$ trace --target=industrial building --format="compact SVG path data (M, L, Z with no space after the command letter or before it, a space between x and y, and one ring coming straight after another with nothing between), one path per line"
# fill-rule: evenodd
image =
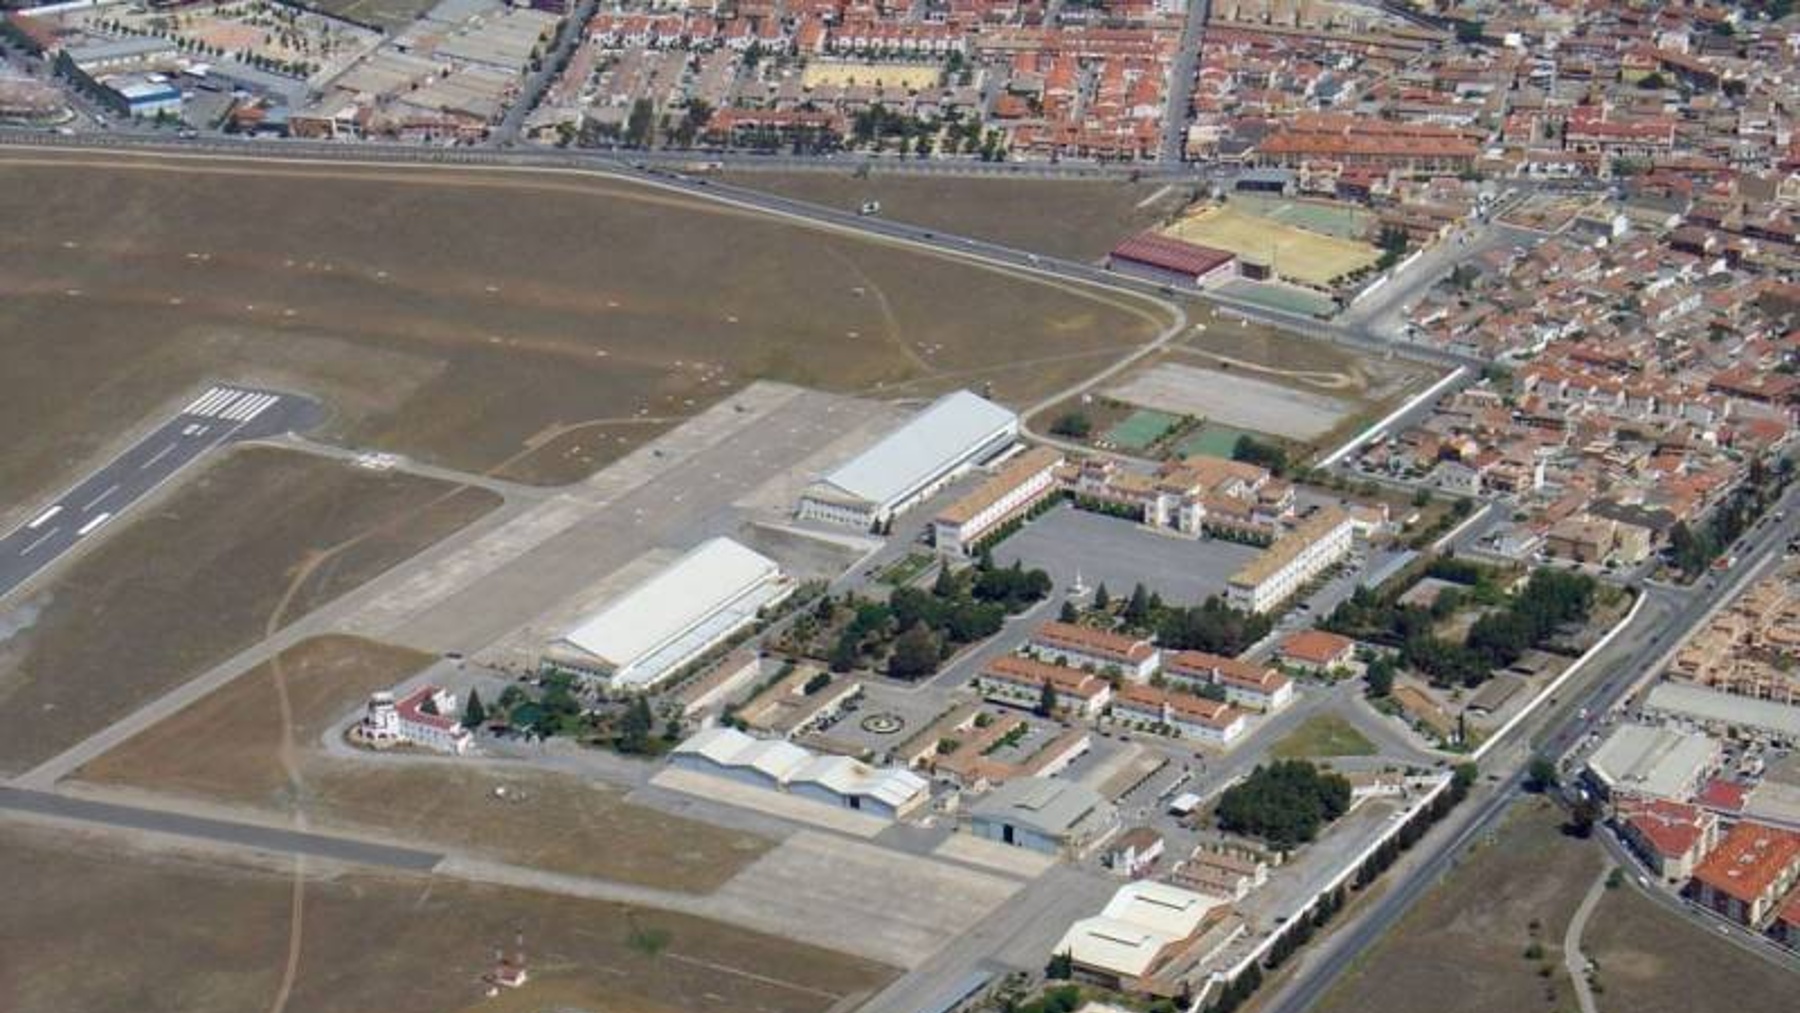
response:
M775 562L730 539L721 537L704 542L553 642L543 656L543 667L600 683L610 693L636 693L651 690L692 661L755 620L760 610L782 601L794 587Z
M1719 744L1710 738L1660 726L1625 724L1615 729L1587 760L1587 778L1604 797L1611 798L1624 794L1669 799L1684 799L1692 796L1720 763L1721 751Z
M694 734L675 747L670 759L673 766L718 776L765 789L779 790L823 804L850 809L885 819L900 819L929 803L929 782L910 771L898 768L876 768L847 757L814 754L785 740L757 739L730 727L714 726Z
M1236 256L1229 251L1187 242L1152 231L1147 231L1128 238L1117 245L1109 254L1107 266L1111 269L1158 281L1197 286L1213 281L1228 279L1236 275Z
M1171 995L1179 993L1183 973L1242 933L1242 922L1233 917L1226 900L1155 881L1141 880L1122 886L1099 914L1074 922L1058 944L1056 952L1069 955L1075 979L1113 990L1150 995Z
M1683 682L1664 682L1655 686L1646 697L1642 708L1644 713L1686 722L1725 734L1788 743L1800 743L1800 707L1737 695Z
M798 517L868 530L883 523L936 492L967 470L1001 453L1016 441L1020 427L1017 414L965 390L945 395L870 448L811 484L803 494L797 511Z
M1035 777L1012 779L969 807L970 831L978 837L1051 855L1080 853L1101 842L1117 829L1117 810L1096 791L1078 783Z

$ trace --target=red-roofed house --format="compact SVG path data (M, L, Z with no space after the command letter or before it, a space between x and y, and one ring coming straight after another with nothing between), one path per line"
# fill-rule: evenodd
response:
M1694 805L1664 799L1624 796L1615 800L1614 815L1623 839L1666 881L1678 882L1691 878L1701 858L1715 849L1719 842L1720 822L1716 814Z
M1112 697L1111 685L1107 681L1087 672L1013 655L995 658L974 679L975 689L985 698L995 702L1030 708L1039 705L1044 685L1050 685L1060 707L1085 717L1096 717Z
M1182 651L1165 657L1163 664L1163 674L1172 684L1194 686L1211 685L1223 688L1227 702L1269 713L1282 709L1293 700L1293 681L1273 669L1201 651Z
M1777 901L1800 879L1800 834L1745 820L1735 826L1696 870L1689 889L1698 903L1741 924L1758 929L1773 915Z
M1355 641L1345 636L1321 630L1310 629L1295 632L1283 640L1277 649L1277 656L1280 661L1302 671L1319 674L1342 674L1355 658Z
M1148 639L1061 622L1049 622L1038 628L1028 647L1037 654L1049 660L1078 667L1090 666L1098 671L1115 665L1127 677L1138 682L1144 682L1156 671L1161 655Z

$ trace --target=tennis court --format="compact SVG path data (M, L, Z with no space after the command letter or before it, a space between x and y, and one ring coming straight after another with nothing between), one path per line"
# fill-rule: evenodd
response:
M1245 431L1228 426L1209 422L1180 442L1176 447L1177 454L1182 457L1205 456L1223 459L1231 459L1239 438L1246 435Z
M1140 451L1145 449L1169 432L1177 424L1178 418L1167 413L1146 409L1140 409L1112 427L1105 436L1106 440L1123 448Z

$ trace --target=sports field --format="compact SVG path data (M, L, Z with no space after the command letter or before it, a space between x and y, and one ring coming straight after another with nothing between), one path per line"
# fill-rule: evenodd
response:
M1376 217L1373 213L1359 206L1330 201L1281 198L1239 193L1232 195L1230 202L1246 211L1283 223L1325 235L1346 239L1359 240L1368 235Z
M1104 440L1129 450L1140 451L1146 449L1170 431L1179 421L1177 417L1160 411L1140 409L1109 429Z
M852 62L813 62L806 66L802 75L803 86L809 89L827 85L836 86L879 86L884 88L917 91L933 87L938 83L942 75L942 67L933 64L875 63Z
M1176 446L1176 453L1182 457L1207 456L1225 459L1231 458L1239 440L1247 432L1228 426L1207 422Z
M1206 207L1182 217L1163 231L1182 240L1227 250L1241 255L1270 261L1276 275L1323 288L1337 278L1359 268L1372 265L1379 259L1379 251L1366 243L1310 231L1244 210L1235 203Z
M14 437L0 463L0 514L22 509L76 477L129 427L208 383L228 380L312 393L332 409L323 438L543 485L573 482L761 377L888 398L990 384L995 398L1023 405L1090 375L1167 325L1163 311L1145 300L830 231L607 178L545 173L127 158L85 153L6 151L0 167L0 342L10 365L0 372L0 428Z

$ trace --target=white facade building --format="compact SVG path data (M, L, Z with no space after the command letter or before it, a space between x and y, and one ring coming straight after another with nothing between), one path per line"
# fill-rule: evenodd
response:
M472 748L472 735L458 720L457 700L455 695L439 687L426 685L397 700L392 692L382 691L372 695L357 731L364 741L379 746L409 744L461 756Z
M1354 544L1354 525L1348 513L1336 507L1326 506L1278 539L1228 581L1227 600L1234 607L1256 613L1268 612L1287 600L1316 578L1349 555Z
M933 521L934 541L939 552L955 556L971 555L975 544L1013 518L1022 515L1055 491L1055 470L1065 460L1060 451L1041 446L1021 454L978 488L940 513Z
M1017 414L965 390L945 395L869 449L813 483L802 496L797 512L799 517L868 530L935 493L970 468L1000 453L1017 439L1020 426Z

